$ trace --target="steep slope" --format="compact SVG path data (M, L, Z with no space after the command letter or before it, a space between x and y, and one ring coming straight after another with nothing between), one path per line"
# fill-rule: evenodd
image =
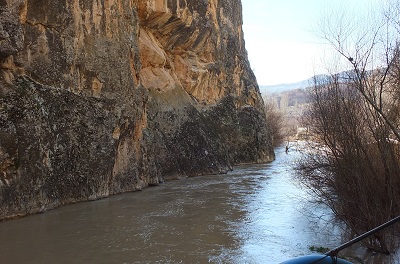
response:
M169 178L226 172L233 164L272 161L273 153L263 111L263 104L255 78L249 66L242 33L241 1L237 0L126 0L66 0L62 1L42 0L0 0L0 219L39 212L65 204L95 199L122 192L137 190L149 185L156 185Z

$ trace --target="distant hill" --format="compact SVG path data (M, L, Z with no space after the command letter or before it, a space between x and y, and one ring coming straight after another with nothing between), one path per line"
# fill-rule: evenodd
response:
M266 86L264 85L260 85L260 91L263 95L269 93L279 93L293 90L300 89L304 89L308 87L312 84L312 78L309 79L294 83L289 83L273 85Z
M274 93L278 93L290 91L300 89L305 89L313 85L314 79L315 78L319 79L323 79L329 77L326 75L318 75L308 79L293 83L288 83L272 85L260 85L260 91L262 95Z
M293 83L288 83L272 85L261 85L259 86L261 94L264 95L274 93L279 93L291 91L300 89L303 90L313 85L316 79L319 83L328 82L333 76L338 78L339 80L344 82L350 79L355 78L355 74L354 70L347 70L349 71L344 71L337 73L332 76L323 74L314 76L308 79L301 81ZM372 71L368 71L363 74L372 74Z
M299 82L273 85L268 86L260 85L260 91L263 97L264 101L268 104L272 103L275 109L282 114L284 122L284 135L294 135L298 132L298 128L303 126L301 123L301 118L306 110L310 103L310 100L308 92L306 88L312 87L316 81L319 85L330 82L333 78L337 78L339 81L344 82L350 78L351 79L355 77L355 72L351 70L337 73L334 75L327 75L321 74ZM366 72L367 75L373 72Z
M260 86L260 91L263 97L265 102L273 104L275 109L282 114L283 120L283 134L287 136L291 136L295 135L298 131L298 127L301 127L300 119L304 112L307 108L309 101L308 95L306 89L307 88L313 85L314 77L295 83L290 83L266 86ZM319 79L320 76L315 76ZM321 78L325 77L321 75Z

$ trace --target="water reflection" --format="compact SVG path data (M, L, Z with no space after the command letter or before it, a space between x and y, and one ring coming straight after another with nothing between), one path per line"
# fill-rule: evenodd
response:
M240 238L243 242L241 260L236 263L277 263L293 257L310 253L309 246L323 246L328 247L339 245L341 240L339 227L332 220L332 216L327 208L323 205L311 202L308 195L295 180L293 168L301 153L292 151L285 155L280 148L277 154L277 160L268 166L259 169L260 175L268 175L268 181L259 180L260 185L256 192L251 196L246 207L248 221L241 224Z
M276 263L292 257L310 253L309 245L332 247L340 244L340 231L335 223L331 223L331 215L323 205L310 202L307 195L293 180L293 170L291 165L301 156L297 151L285 154L283 149L277 149L277 160L270 164L242 166L227 175L197 177L168 183L136 193L130 193L97 201L72 205L38 215L0 223L0 263Z

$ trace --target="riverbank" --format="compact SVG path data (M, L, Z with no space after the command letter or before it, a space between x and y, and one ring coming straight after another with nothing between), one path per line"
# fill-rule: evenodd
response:
M342 242L340 225L332 221L331 212L321 204L312 203L305 190L301 189L294 178L293 166L302 154L292 149L286 154L284 148L277 148L276 153L276 160L268 164L245 165L236 167L226 175L209 175L167 182L154 188L147 188L140 192L123 194L96 201L71 205L37 215L0 223L0 236L7 238L0 242L1 249L0 263L61 263L213 263L277 263L297 256L311 254L310 246L336 247ZM379 264L395 262L365 262Z

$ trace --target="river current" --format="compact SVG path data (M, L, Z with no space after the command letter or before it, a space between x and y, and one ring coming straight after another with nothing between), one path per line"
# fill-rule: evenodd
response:
M237 167L231 172L225 175L211 175L173 181L138 192L128 193L101 200L71 205L39 214L0 223L0 263L202 263L278 263L293 257L310 254L310 246L336 247L342 243L340 225L334 221L330 212L324 205L314 202L295 180L293 165L300 157L301 153L294 150L286 154L283 148L277 148L276 153L276 160L270 164L248 165ZM365 263L396 263L392 260L371 260Z

